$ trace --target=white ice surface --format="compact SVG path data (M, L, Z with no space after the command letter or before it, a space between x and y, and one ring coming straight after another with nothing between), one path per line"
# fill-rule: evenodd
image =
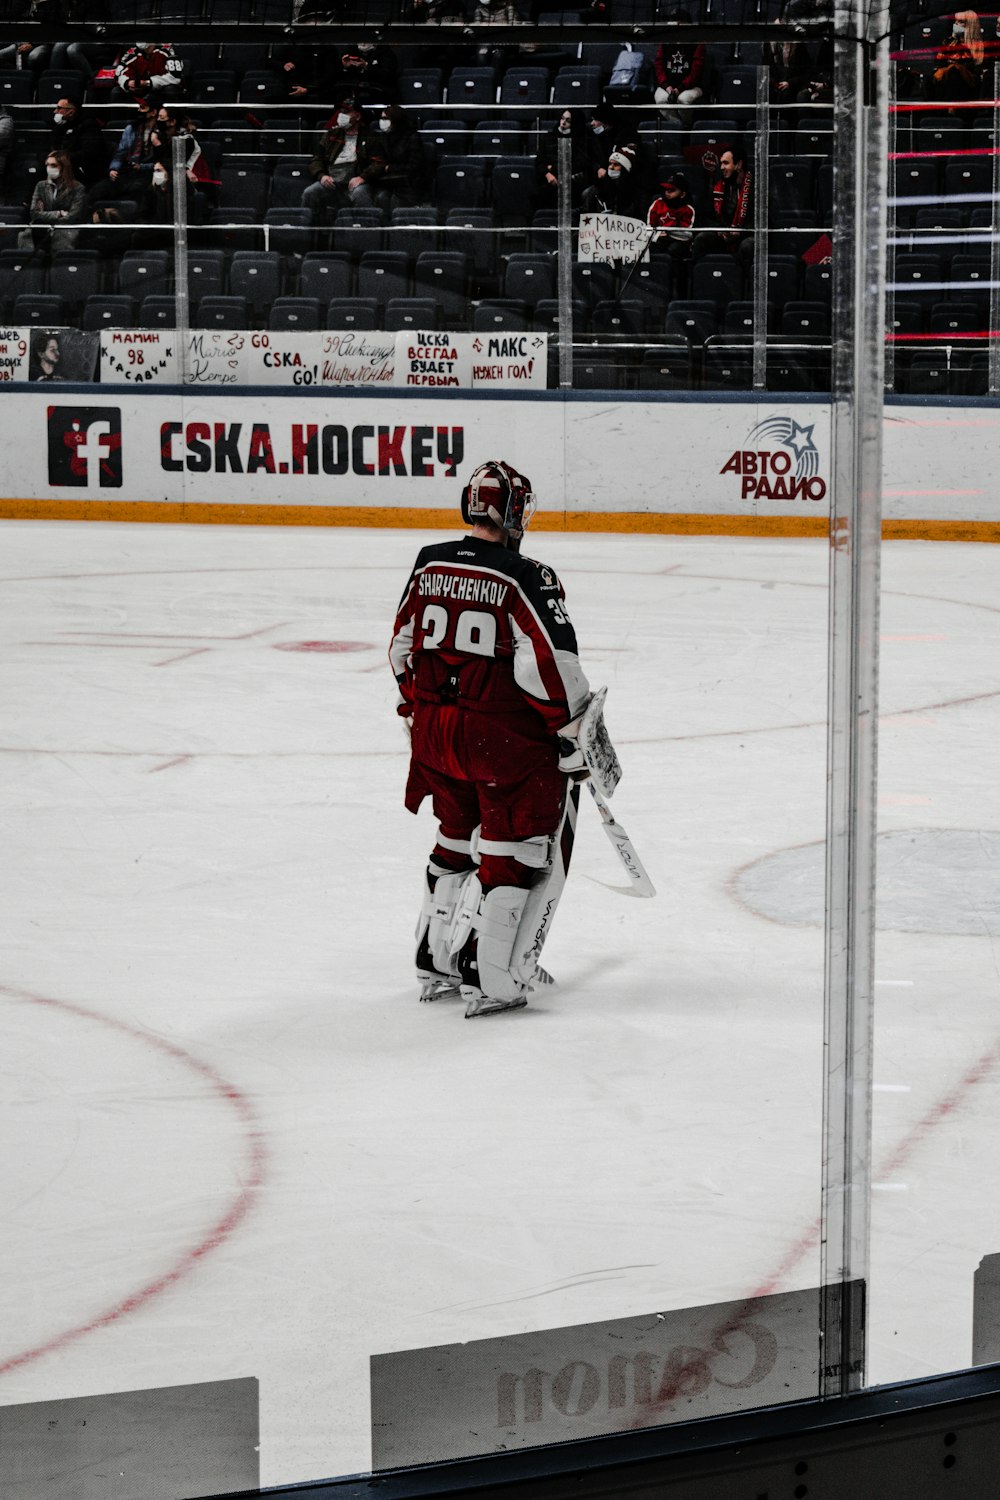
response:
M816 541L536 535L528 548L561 571L591 682L609 682L608 721L626 772L614 804L660 890L648 903L602 889L625 881L586 797L572 875L544 960L559 982L523 1012L467 1023L456 1005L418 1006L410 976L412 931L432 820L402 810L405 753L384 647L419 533L5 522L0 530L0 1134L2 1141L0 1404L257 1374L262 1382L262 1465L265 1484L362 1470L369 1465L367 1363L369 1354L616 1317L816 1283L821 1093L822 932L762 917L741 901L736 872L769 855L824 838L827 549ZM961 1367L970 1360L972 1274L981 1255L1000 1250L1000 1006L995 940L888 930L879 934L870 1375L877 1382ZM997 780L1000 549L895 542L884 550L880 827L1000 831ZM342 651L286 649L302 642L354 643Z

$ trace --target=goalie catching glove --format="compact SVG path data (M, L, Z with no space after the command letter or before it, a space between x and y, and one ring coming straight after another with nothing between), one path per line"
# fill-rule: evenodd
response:
M577 783L591 779L603 796L610 798L621 776L621 767L604 723L603 708L608 688L602 687L593 694L581 715L558 732L557 741L559 753L558 769Z

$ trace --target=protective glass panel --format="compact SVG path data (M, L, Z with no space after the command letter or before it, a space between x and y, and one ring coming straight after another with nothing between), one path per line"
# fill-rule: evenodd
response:
M369 40L370 8L341 37L303 29L318 13L255 14L275 35L239 32L241 6L177 17L171 46L6 41L0 88L12 126L0 271L5 427L5 701L17 706L5 752L5 1005L11 1042L9 1275L0 1397L23 1474L49 1403L111 1396L98 1427L139 1393L169 1403L202 1489L246 1486L257 1450L263 1485L667 1422L817 1393L832 1379L815 1331L839 1317L820 1287L829 529L835 453L831 410L833 159L831 56L818 27L771 47L763 34L622 36L616 26L658 26L656 12L611 0L578 32L489 36L513 18L476 14L473 33ZM523 1010L464 1018L468 995L418 1005L412 942L435 825L401 808L407 761L383 650L416 549L457 529L460 486L491 455L527 472L541 503L524 548L561 579L591 686L610 685L607 721L626 773L606 819L583 786L557 853L571 868L538 981ZM995 186L962 174L995 157L989 99L932 110L966 131L957 152L927 144L923 113L897 83L886 384L915 404L888 427L889 521L953 521L954 491L982 493L992 415L929 415L917 396L995 391ZM922 985L890 911L879 950L872 1379L965 1363L953 1331L967 1271L996 1244L988 1208L968 1217L958 1252L933 1241L943 1316L896 1351L903 1304L924 1306L904 1265L913 1163L952 1157L950 1126L990 1075L979 1009L953 1034L958 1081L936 1089L926 1030L884 1008ZM910 843L909 799L932 750L908 739L892 769L902 824L880 826L883 901L900 857L900 905L920 930L921 976L961 959L983 987L988 966L969 883L988 882L989 827L965 836L962 810ZM887 642L938 633L907 621L922 586L945 598L916 540L890 548ZM922 656L886 661L887 743L940 711ZM221 1451L184 1426L193 1391L213 1394ZM944 314L912 310L929 283L904 261L934 248ZM986 587L991 558L960 549L953 592ZM570 111L570 192L560 200L560 120ZM941 479L940 425L966 477ZM982 705L971 646L960 698ZM60 1472L62 1449L38 1449L36 1472ZM77 160L50 162L69 125ZM937 175L898 187L906 162ZM108 1482L87 1454L79 1484Z

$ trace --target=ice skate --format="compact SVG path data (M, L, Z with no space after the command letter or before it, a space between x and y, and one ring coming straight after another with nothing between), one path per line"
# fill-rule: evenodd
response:
M459 998L461 993L461 985L458 976L451 976L434 973L418 971L417 978L420 988L419 1000L422 1004L444 999Z
M474 986L461 985L461 995L466 1001L465 1018L469 1018L527 1007L527 994L523 992L517 996L506 998L488 997Z

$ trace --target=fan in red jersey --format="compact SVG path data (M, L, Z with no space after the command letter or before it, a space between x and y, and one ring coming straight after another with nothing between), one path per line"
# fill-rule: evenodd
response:
M536 502L528 479L504 461L490 460L476 468L462 492L462 517L470 528L466 536L422 548L400 602L389 655L401 694L398 710L411 728L411 761L404 803L414 813L429 795L440 829L428 866L417 939L417 975L424 1001L461 993L468 1017L525 1006L531 985L548 980L537 961L565 880L571 854L579 787L587 772L577 739L579 720L591 697L559 580L550 567L520 554L520 543Z

